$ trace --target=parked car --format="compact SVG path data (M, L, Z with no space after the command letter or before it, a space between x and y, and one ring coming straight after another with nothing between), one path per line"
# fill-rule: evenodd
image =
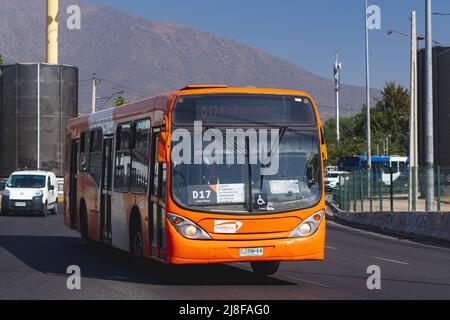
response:
M58 206L58 195L56 175L52 172L42 171L15 171L9 178L3 191L1 212L2 216L11 213L38 213L44 216L49 212L53 214L57 214Z
M325 177L325 191L328 192L332 192L332 188L333 189L339 186L339 184L340 180L343 185L349 178L349 173L345 171L329 171Z

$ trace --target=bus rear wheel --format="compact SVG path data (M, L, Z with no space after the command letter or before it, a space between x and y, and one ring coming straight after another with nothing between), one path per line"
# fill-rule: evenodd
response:
M256 274L261 275L267 276L275 274L278 270L280 266L280 262L278 261L271 261L267 262L251 262L251 266L253 270Z
M131 252L133 266L140 268L144 265L143 250L143 237L140 223L136 222L138 221L133 221L131 228L130 239L130 254Z
M89 238L88 231L87 212L84 206L84 205L81 206L80 215L80 241L82 246L85 247L89 246L90 243Z

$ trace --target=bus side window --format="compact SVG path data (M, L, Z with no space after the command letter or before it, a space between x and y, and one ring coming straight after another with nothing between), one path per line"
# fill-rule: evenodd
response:
M166 201L166 185L167 165L158 162L158 146L160 138L160 129L156 128L153 132L153 138L154 143L152 143L152 161L153 169L152 177L153 181L152 186L152 195L159 197L161 200Z
M80 141L80 145L79 166L79 172L87 172L89 169L88 161L89 135L87 132L83 132L84 133L81 133Z
M165 162L164 164L160 164L160 168L158 169L162 170L162 174L161 189L161 198L164 202L166 199L166 188L167 170L167 166Z
M90 138L91 143L89 149L89 172L92 177L97 184L100 185L101 174L102 162L102 138L103 138L101 129L91 131Z
M131 159L131 123L122 124L117 126L116 141L115 169L114 186L116 191L123 192L128 192L129 190L130 179Z
M71 156L72 151L70 148L72 142L71 135L72 134L68 134L66 137L65 142L64 157L65 155L65 172L68 173L70 172L71 164L70 158Z
M155 131L153 133L154 144L153 142L152 147L153 145L152 151L152 155L153 159L152 163L154 167L152 169L153 173L152 174L153 183L152 181L152 195L157 196L158 196L159 180L159 171L160 167L158 161L158 155L157 148L159 140L159 132Z
M396 161L392 163L393 172L394 174L399 172L399 163L400 162Z
M399 171L402 173L406 171L407 171L407 163L402 161L400 162L399 163Z
M132 192L141 194L145 194L147 192L148 182L149 160L149 152L150 130L150 119L136 121L133 126L133 145L132 158L131 181L131 188Z

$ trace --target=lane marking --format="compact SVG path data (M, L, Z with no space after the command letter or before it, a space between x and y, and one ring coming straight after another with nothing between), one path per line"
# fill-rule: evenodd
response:
M332 250L338 250L338 248L330 246L325 246L325 248Z
M359 229L355 227L351 227L343 225L340 224L333 221L328 220L327 223L329 223L331 227L336 227L336 229L340 229L347 230L354 232L355 234L366 235L371 235L378 238L386 239L396 241L400 240L399 239L398 237L378 233L374 231Z
M307 280L300 278L292 276L286 275L281 275L279 276L277 275L272 276L277 279L286 280L290 281L301 282L311 285L327 288L331 288L329 286L318 282Z
M378 233L375 231L371 231L360 229L356 227L351 227L342 225L334 221L328 220L327 222L330 226L335 227L338 232L340 229L345 230L349 230L355 233L355 235L359 235L372 236L383 239L390 240L399 244L412 246L418 248L431 248L440 250L449 253L450 251L447 246L443 246L418 242L414 242L413 240L405 238L398 238L403 235L393 236ZM371 238L366 238L369 240Z
M374 256L370 257L372 258L384 261L400 264L405 265L409 265L409 263L404 262L396 260L390 259Z

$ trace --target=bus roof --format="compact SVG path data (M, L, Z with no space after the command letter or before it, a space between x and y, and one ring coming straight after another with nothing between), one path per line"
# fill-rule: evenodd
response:
M195 85L189 85L177 91L173 91L131 102L122 106L106 109L93 113L82 115L69 121L69 126L76 126L89 120L90 117L109 117L111 114L117 117L136 114L147 111L155 111L157 110L167 112L171 107L170 101L179 96L213 94L256 94L279 95L304 96L308 98L315 104L313 99L308 93L300 91L282 89L266 88L244 87L228 87L227 85L217 84L199 84Z
M300 91L291 90L283 89L265 88L245 87L229 87L225 85L189 85L182 89L172 93L178 96L181 95L207 94L222 93L232 93L255 94L262 94L285 95L298 95L305 96L312 99L308 93Z

